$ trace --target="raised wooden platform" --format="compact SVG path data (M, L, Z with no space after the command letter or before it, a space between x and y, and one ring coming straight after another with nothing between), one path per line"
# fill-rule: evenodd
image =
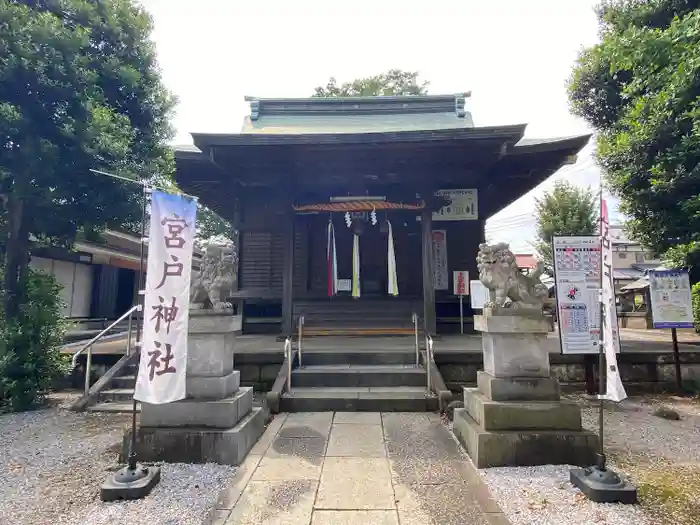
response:
M296 301L294 305L294 316L297 323L303 315L305 337L333 336L393 336L410 335L414 333L413 314L422 315L422 302L417 299L393 297L374 297L353 299L348 297L334 297L322 299Z

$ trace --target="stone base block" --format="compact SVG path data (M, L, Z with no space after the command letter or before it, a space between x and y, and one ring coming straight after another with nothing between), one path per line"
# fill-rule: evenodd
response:
M188 399L207 399L214 400L226 398L237 392L240 386L240 371L234 370L228 375L221 377L194 377L188 376L186 379L186 391Z
M579 466L589 466L595 463L598 444L598 436L588 431L537 430L507 431L488 431L481 428L469 415L465 409L455 409L454 420L454 433L466 450L477 468L484 468L508 466L531 466L551 464L567 464Z
M500 378L492 376L484 371L479 371L477 374L477 386L479 391L483 393L486 398L495 401L511 401L520 400L543 401L558 401L560 398L560 386L558 380L552 377L540 378Z
M482 332L482 345L484 360L484 371L495 377L538 377L546 378L550 377L550 365L547 341L547 333L500 333Z
M232 428L226 429L194 428L138 428L136 442L136 452L139 461L148 462L191 463L215 463L225 465L239 465L264 431L266 415L263 408L255 407ZM128 456L131 433L129 429L124 435L120 459L123 463Z
M482 332L520 334L531 333L535 334L546 333L549 331L549 324L547 320L543 315L541 309L536 308L530 309L526 308L516 309L511 309L503 308L499 309L485 308L483 315L474 316L474 329Z
M158 405L143 403L141 407L140 423L141 427L200 427L226 429L234 427L241 418L250 412L253 402L253 387L243 387L238 390L235 395L224 399L211 401L187 399L168 404Z
M477 390L465 388L464 395L464 407L468 415L483 429L487 431L514 430L547 430L578 431L582 429L581 420L581 411L578 405L569 401L524 401L502 402L489 400Z

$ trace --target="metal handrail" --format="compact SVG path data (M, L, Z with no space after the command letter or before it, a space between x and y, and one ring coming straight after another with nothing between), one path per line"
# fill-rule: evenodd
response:
M426 359L427 393L430 394L432 393L432 386L431 373L432 363L434 358L433 349L433 340L432 336L427 332L425 336L426 342Z
M286 381L287 387L287 391L291 393L291 385L292 363L292 352L291 337L286 337L284 344L284 354L287 361L287 376Z
M420 365L420 350L419 346L418 323L418 314L414 312L412 315L412 322L414 326L415 342L415 355L416 361L415 365L418 366Z
M300 315L298 321L298 364L300 368L302 365L302 357L303 335L303 330L305 323L305 319L304 315Z
M90 384L90 375L92 356L92 346L110 331L115 326L121 322L135 311L141 311L141 305L135 305L120 317L87 343L87 344L72 356L72 368L76 367L78 357L83 353L87 351L86 361L84 394L88 395ZM127 353L130 353L131 335L131 322L127 336Z

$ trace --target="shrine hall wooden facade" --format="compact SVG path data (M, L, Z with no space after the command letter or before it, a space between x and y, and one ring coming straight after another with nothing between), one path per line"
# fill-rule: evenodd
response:
M239 251L238 290L232 299L243 305L244 331L255 329L254 321L277 317L277 323L266 328L285 334L293 332L298 315L304 314L307 326L325 332L400 333L411 330L411 312L418 313L425 328L431 332L447 330L458 314L458 300L452 293L453 270L467 270L475 279L478 244L483 241L485 220L529 191L572 160L590 138L586 136L541 140L523 139L526 124L476 128L464 104L468 94L449 95L344 98L274 99L247 98L251 110L239 134L192 133L195 147L176 149L176 180L183 191L198 196L201 202L232 222ZM333 226L335 272L329 270L329 221ZM389 228L393 238L395 273L389 272ZM394 277L399 295L390 294ZM329 277L332 273L336 279L329 294Z

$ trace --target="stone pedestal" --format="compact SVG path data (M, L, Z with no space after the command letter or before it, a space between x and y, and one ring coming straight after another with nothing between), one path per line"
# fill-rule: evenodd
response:
M235 331L239 330L240 320L227 310L191 310L189 322L186 387L187 398L170 404L157 405L141 403L140 427L137 436L137 453L140 461L156 461L198 463L240 464L264 430L265 416L262 408L253 408L253 388L240 386L240 372L233 369L234 363ZM122 454L124 459L128 456L130 432L126 433Z
M478 373L477 388L464 388L464 408L454 410L454 432L478 468L506 466L526 466L550 464L567 464L587 466L595 464L598 436L582 429L580 408L574 403L560 400L560 391L557 379L550 376L549 355L545 342L548 330L547 322L539 311L505 310L495 311L485 308L484 315L475 317L475 328L481 331L485 370Z

